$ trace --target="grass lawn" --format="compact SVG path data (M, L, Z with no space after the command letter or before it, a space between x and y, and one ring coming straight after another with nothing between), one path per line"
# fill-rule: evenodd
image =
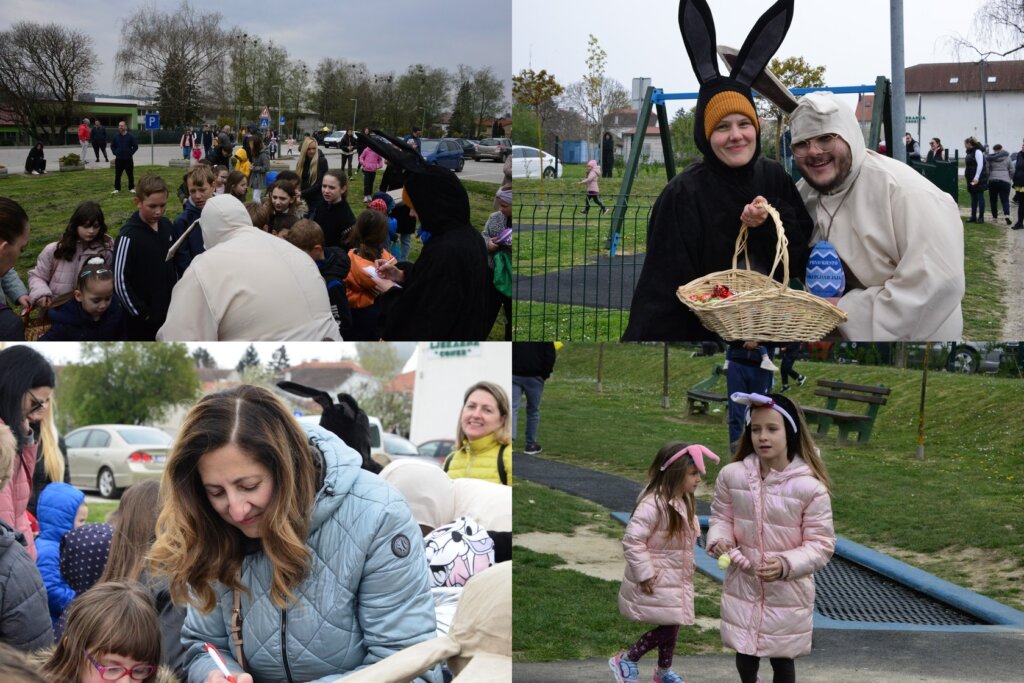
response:
M809 379L789 394L796 402L822 406L824 400L812 394L817 379L834 379L863 384L883 384L893 391L881 409L868 445L839 447L832 434L818 442L833 482L832 502L837 533L1019 609L1024 607L1024 425L1009 407L1018 405L1024 387L1019 379L934 372L928 374L925 419L925 460L915 460L922 371L801 361L795 368ZM543 457L617 474L640 482L655 451L669 439L703 443L719 454L728 454L728 434L723 411L710 416L686 417L685 389L705 378L722 357L689 358L690 348L670 347L669 410L661 408L663 345L605 344L601 394L597 392L597 344L568 344L562 349L544 393L539 439L545 446ZM596 524L584 501L566 502L562 494L517 486L514 514L517 532L549 525L551 531ZM554 592L532 595L541 568L552 559L526 557L528 568L516 583L516 642L531 658L548 656L541 650L530 651L528 634L519 635L520 604L556 598L569 602L587 600L589 591L563 584ZM708 502L718 468L712 464L697 496ZM589 656L608 652L608 643L595 635ZM604 598L604 612L614 609L614 586ZM524 506L522 493L536 502Z
M119 502L106 502L100 503L91 501L88 505L88 514L87 523L101 522L105 521L107 515L117 509Z
M75 172L51 172L44 176L28 176L16 174L0 181L0 195L12 198L24 208L29 216L31 227L30 241L15 268L27 286L27 271L33 267L40 252L47 244L58 240L75 208L82 201L91 199L101 204L111 237L116 238L120 228L136 210L132 197L125 191L117 195L110 194L113 184L113 169L102 168ZM462 181L470 199L471 223L481 230L491 212L496 184L473 181ZM184 169L165 166L135 165L135 180L148 173L155 173L166 181L170 189L167 217L173 221L179 213L175 193L182 180ZM348 201L356 216L363 209L356 180L351 183ZM489 340L502 340L504 333L504 319L502 313L489 336ZM414 238L409 259L415 260L419 254L422 243ZM123 187L127 188L127 180L122 178Z
M518 206L516 220L521 224L552 226L545 230L530 230L517 233L513 258L515 271L519 275L536 275L594 262L600 256L608 256L605 244L610 226L610 213L602 217L592 210L586 220L579 213L584 194L577 182L583 175L583 165L568 165L562 178L543 180L544 197L530 197L528 205ZM964 224L966 290L962 304L964 319L964 338L974 340L999 339L1006 312L1003 301L1006 286L995 278L995 255L1002 249L1005 227L988 224ZM513 338L519 340L564 339L576 341L605 341L619 339L629 314L607 309L523 301L514 316ZM617 255L628 255L646 251L646 228L653 202L666 184L664 170L658 167L651 170L642 170L633 185ZM620 167L613 179L601 179L602 198L610 207L622 182ZM538 180L516 180L517 193L540 192L542 182ZM959 205L970 207L970 198L961 175ZM546 292L520 289L522 298L542 298Z

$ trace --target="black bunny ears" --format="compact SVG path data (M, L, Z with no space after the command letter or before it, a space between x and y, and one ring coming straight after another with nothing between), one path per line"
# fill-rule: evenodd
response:
M794 5L794 0L779 0L762 15L748 35L733 65L729 78L749 88L761 74L783 42L792 20ZM718 63L714 22L707 0L681 0L679 7L679 27L695 74L703 87L721 78Z

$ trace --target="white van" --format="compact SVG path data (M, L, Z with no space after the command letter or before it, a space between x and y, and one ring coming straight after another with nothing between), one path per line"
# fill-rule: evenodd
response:
M370 437L371 457L378 456L383 456L385 452L383 446L383 442L382 435L384 431L380 420L376 417L372 416L368 416L370 431ZM319 425L321 417L318 413L313 415L306 415L296 418L302 424L306 424Z

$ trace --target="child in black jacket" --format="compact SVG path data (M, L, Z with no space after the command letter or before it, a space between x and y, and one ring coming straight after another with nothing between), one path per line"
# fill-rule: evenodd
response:
M305 252L315 261L326 284L332 314L338 325L342 340L352 337L352 316L346 293L344 281L350 270L351 263L347 253L340 247L325 247L323 230L316 222L304 218L293 225L285 237L288 242Z

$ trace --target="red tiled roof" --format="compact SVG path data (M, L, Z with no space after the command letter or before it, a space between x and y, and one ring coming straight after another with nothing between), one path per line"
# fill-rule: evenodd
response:
M967 62L958 63L938 63L916 65L905 69L906 93L965 93L980 92L981 72L978 62ZM1024 60L1006 60L1002 61L985 62L984 69L986 78L985 91L1024 91Z
M385 385L385 391L391 393L401 393L410 394L413 392L415 383L415 371L411 371L398 375Z

